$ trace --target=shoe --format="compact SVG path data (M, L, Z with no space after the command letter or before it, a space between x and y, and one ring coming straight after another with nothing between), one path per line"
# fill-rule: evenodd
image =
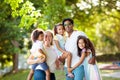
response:
M68 75L67 76L71 78L75 77L74 76L72 73L68 73Z

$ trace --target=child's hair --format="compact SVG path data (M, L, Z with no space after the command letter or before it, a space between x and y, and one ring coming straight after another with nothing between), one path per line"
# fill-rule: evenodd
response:
M40 34L44 34L43 30L39 29L36 29L32 31L31 36L32 41L35 42L38 38Z
M64 31L65 29L62 23L59 23L55 25L54 30L54 35L58 34L57 29L58 26L63 26Z
M84 36L78 36L77 43L78 52L78 56L81 57L82 48L81 50L78 46L78 44L80 39L83 39L85 44L85 50L87 51L89 48L92 52L92 55L96 56L95 55L95 49L91 41L89 41L91 40Z

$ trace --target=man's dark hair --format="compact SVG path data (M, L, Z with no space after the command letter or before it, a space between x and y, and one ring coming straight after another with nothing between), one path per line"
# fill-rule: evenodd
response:
M62 24L64 25L65 20L66 21L70 21L73 25L74 23L74 21L70 18L65 18L64 20L63 18Z

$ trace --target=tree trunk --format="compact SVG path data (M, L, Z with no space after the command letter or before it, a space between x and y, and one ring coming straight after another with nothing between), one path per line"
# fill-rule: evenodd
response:
M13 71L12 69L13 73L19 72L18 71L18 54L13 54Z

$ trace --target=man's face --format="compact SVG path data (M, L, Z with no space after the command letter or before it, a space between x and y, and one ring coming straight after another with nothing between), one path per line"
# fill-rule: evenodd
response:
M64 25L66 32L71 33L73 30L73 25L70 21L66 21L65 20Z

